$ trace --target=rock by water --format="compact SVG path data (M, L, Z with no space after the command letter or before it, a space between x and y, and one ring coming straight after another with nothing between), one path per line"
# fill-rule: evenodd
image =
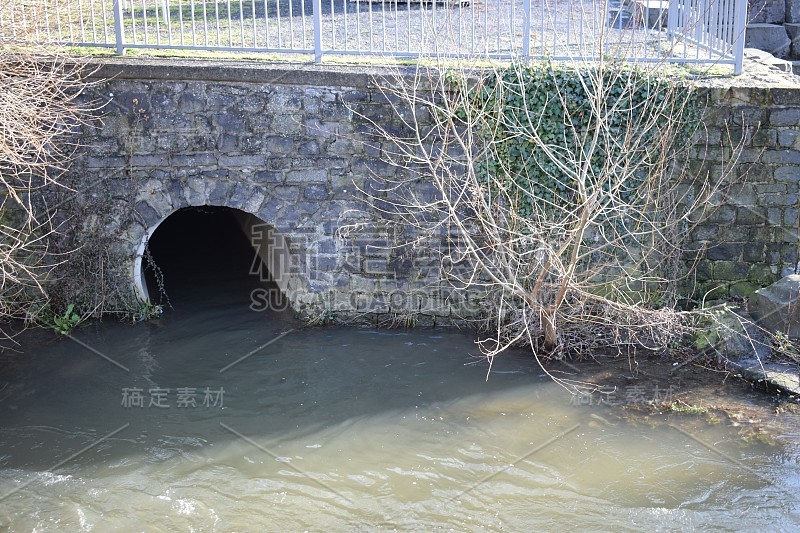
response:
M758 290L749 298L748 310L755 321L763 328L772 333L782 333L787 335L791 338L800 338L800 275L793 274L785 277L770 286Z

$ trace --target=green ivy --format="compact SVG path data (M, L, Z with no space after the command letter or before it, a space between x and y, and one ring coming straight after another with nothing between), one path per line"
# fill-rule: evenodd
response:
M479 164L478 173L487 184L501 176L503 190L515 203L515 212L524 217L530 216L539 202L568 207L575 202L575 185L559 168L559 163L568 164L573 155L584 148L581 137L591 133L597 122L597 113L593 112L591 102L599 99L592 91L599 86L603 87L599 107L611 136L601 136L599 144L587 156L590 169L588 187L599 186L607 190L613 180L607 180L615 171L613 165L622 160L623 149L627 156L641 157L647 170L647 158L659 153L662 138L659 130L637 131L638 126L666 112L674 113L669 118L677 121L678 128L670 134L675 138L689 140L699 123L699 111L689 90L674 90L680 80L625 64L605 65L601 73L596 67L559 66L548 62L529 65L513 65L472 86L467 100L473 108L459 113L462 117L469 113L484 113L486 126L481 135L493 145ZM620 199L635 205L641 185L649 178L646 171L625 178L618 188ZM532 125L540 139L554 148L557 157L549 157L530 133ZM591 83L591 77L601 75L602 83ZM619 142L626 138L637 140L633 143ZM638 152L631 155L631 145Z

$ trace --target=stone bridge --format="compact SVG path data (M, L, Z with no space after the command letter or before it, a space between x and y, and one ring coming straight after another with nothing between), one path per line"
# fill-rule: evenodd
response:
M129 262L132 281L140 298L147 299L152 290L143 274L145 247L163 222L181 210L211 206L229 208L295 311L311 316L332 310L348 316L387 317L414 315L424 323L442 322L477 313L479 298L458 297L440 283L437 250L446 243L446 236L411 247L396 247L415 238L402 228L389 229L365 204L361 190L376 190L374 179L394 176L397 170L383 161L380 142L368 136L370 120L392 128L398 117L378 87L380 77L366 68L231 62L212 64L172 60L114 60L103 61L94 76L100 82L91 90L102 107L102 125L82 128L82 147L71 170L87 194L99 181L111 182L107 212L95 216L116 237ZM749 87L714 90L708 120L709 138L714 143L730 125L754 124L742 156L745 178L726 189L721 206L692 237L701 253L695 289L702 292L718 286L716 294L746 294L797 268L798 188L800 181L800 90L796 87L770 88ZM705 164L723 161L729 154L713 149L702 153ZM431 185L419 182L419 195L432 195ZM126 208L136 216L126 218L120 215Z
M167 61L143 62L110 60L93 75L103 81L91 91L102 105L102 124L84 129L81 152L72 168L86 190L101 180L118 184L116 201L125 196L123 189L133 189L126 200L136 214L126 223L115 210L105 224L112 228L130 259L131 276L138 296L146 300L153 291L144 275L146 246L164 221L181 210L213 205L230 209L294 310L308 316L335 309L340 315L367 317L370 322L381 318L413 315L427 323L447 321L450 317L475 313L474 305L439 284L437 244L397 247L413 237L396 228L386 228L368 208L361 190L376 190L374 180L395 175L396 169L382 161L380 143L365 135L371 120L386 125L397 120L369 70L229 63L223 66ZM432 194L432 185L419 184L421 194Z

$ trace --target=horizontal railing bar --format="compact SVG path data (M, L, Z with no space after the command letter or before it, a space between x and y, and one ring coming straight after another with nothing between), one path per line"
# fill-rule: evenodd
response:
M175 45L161 45L153 43L154 44L126 44L125 47L129 49L157 49L180 50L203 51L220 51L243 52L272 53L310 54L314 52L314 48L275 48L257 47L217 46L213 45L205 46L195 46L191 45L187 46Z

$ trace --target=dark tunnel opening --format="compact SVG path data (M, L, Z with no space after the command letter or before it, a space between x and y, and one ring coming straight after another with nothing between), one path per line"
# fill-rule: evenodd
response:
M182 208L165 219L154 232L148 242L149 254L145 255L143 262L143 278L152 303L177 310L188 307L217 305L252 306L257 291L259 300L263 304L265 293L270 295L270 309L280 311L287 309L285 299L274 282L269 281L266 271L240 221L245 213L231 208L210 206Z

